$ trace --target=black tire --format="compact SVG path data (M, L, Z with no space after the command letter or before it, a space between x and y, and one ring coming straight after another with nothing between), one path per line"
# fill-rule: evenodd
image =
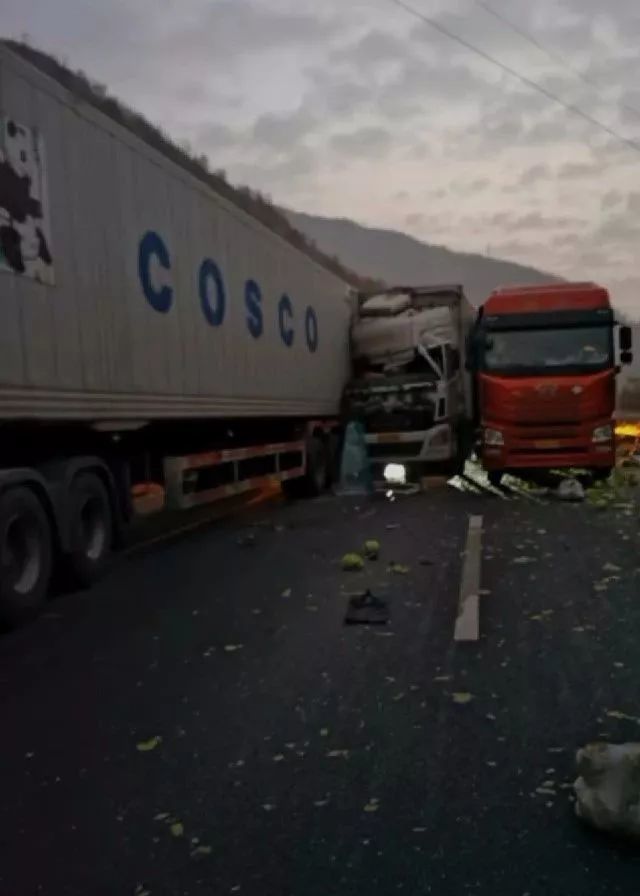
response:
M0 620L3 625L12 627L26 621L34 615L46 598L51 578L53 548L50 522L41 502L32 490L24 486L17 486L8 489L0 494Z
M491 486L498 488L501 486L502 480L504 474L503 471L497 470L493 470L488 472L488 480Z
M340 431L335 431L330 434L326 443L326 447L328 454L328 475L326 485L326 489L331 489L335 483L339 482L343 435Z
M329 463L329 451L325 440L318 436L314 436L307 442L307 462L305 475L300 478L282 482L283 493L289 498L296 499L306 497L317 497L325 491L330 478Z
M456 451L454 456L450 461L446 462L444 472L452 478L456 476L460 476L464 473L467 459L469 454L467 442L464 434L461 429L456 436Z
M95 473L85 472L78 475L73 479L69 489L69 520L71 549L66 559L67 570L74 584L81 587L88 587L103 575L110 559L113 542L113 518L108 493L101 479Z

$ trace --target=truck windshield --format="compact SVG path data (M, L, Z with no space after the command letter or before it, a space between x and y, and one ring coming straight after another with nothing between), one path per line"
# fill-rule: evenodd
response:
M578 369L594 370L612 366L612 341L610 328L605 326L554 329L499 331L490 332L484 347L484 365L486 370L503 371L530 369Z

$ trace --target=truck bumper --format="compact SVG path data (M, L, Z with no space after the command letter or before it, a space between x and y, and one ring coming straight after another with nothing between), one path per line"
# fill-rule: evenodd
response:
M504 445L482 444L482 456L483 464L487 470L517 470L539 468L564 468L571 467L593 469L614 467L615 463L615 443L613 438L605 442L592 442L593 429L599 425L590 423L587 427L573 428L571 432L554 432L544 431L535 432L512 429L486 424L490 429L499 429L504 439ZM606 425L611 421L604 421L601 425Z
M450 424L440 424L427 430L398 432L366 433L366 440L370 461L377 464L386 463L405 464L418 461L427 463L448 461L455 456L457 446Z

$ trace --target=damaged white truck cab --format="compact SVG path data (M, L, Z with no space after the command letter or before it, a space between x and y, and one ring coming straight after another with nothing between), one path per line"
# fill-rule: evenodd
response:
M473 313L460 286L396 287L371 296L358 296L351 328L352 355L355 375L345 390L344 414L347 419L358 420L364 425L370 460L376 474L388 464L400 464L409 470L411 478L431 473L456 474L463 467L470 441L470 391L463 362L465 342Z

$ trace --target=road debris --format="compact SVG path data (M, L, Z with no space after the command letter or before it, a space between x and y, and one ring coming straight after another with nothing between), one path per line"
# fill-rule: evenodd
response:
M392 574L403 575L410 573L410 567L402 564L396 563L390 563L388 567L388 572Z
M600 830L640 839L640 743L611 744L602 742L590 744L577 752L576 760L578 775L574 787L576 797L575 810L577 817Z
M364 559L358 554L354 552L345 554L342 558L341 564L344 571L358 571L364 569Z
M636 717L620 711L615 709L613 710L608 710L604 713L609 717L618 720L631 721L640 724L640 718Z
M363 552L366 558L370 560L376 560L378 559L381 547L380 542L376 539L367 539L363 546Z
M470 702L474 699L472 694L468 692L454 692L452 695L452 699L454 703L462 705Z
M359 624L371 624L375 625L386 624L389 620L389 609L387 603L374 595L367 589L363 594L350 597L347 612L344 619L344 624L348 625Z
M379 807L379 798L370 798L363 808L364 812L371 813L378 811Z
M585 497L585 490L581 483L576 479L563 479L559 484L556 490L556 495L559 499L567 501L582 501Z
M162 741L162 737L157 735L150 738L145 741L141 741L136 744L136 749L140 752L149 752L155 749Z
M169 829L172 836L176 838L184 837L184 826L182 822L178 821L174 821L174 822L170 824Z

